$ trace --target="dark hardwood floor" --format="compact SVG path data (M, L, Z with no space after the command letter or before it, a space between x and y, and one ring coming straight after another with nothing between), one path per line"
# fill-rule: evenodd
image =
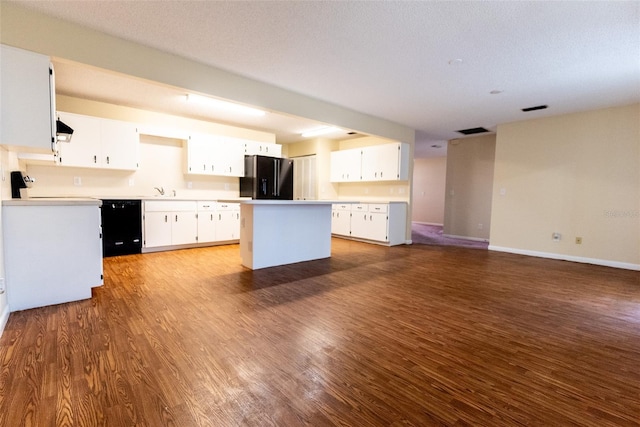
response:
M391 248L333 239L333 258L251 272L241 266L237 245L118 257L105 259L105 286L94 289L93 299L13 313L0 340L0 426L401 426L640 426L640 273L631 271L463 248L413 245Z

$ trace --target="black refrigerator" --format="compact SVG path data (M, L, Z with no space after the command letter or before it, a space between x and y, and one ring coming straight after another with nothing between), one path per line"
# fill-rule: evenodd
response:
M256 155L245 156L245 172L244 177L240 177L240 197L250 197L253 199L270 199L293 200L293 160L284 158L280 158Z

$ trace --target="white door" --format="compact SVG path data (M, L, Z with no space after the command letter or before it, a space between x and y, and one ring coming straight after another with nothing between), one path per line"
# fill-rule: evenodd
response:
M294 162L294 200L317 200L316 183L316 155L308 156L293 158Z

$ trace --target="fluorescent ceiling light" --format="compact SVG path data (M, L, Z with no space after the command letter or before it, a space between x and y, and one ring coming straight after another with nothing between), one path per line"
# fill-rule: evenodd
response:
M301 135L303 137L310 137L322 135L342 130L338 128L333 126L324 126L322 127L303 132Z
M263 116L267 113L265 111L250 107L209 97L192 94L187 94L186 97L187 101L203 105L209 106L213 108L241 114L256 116Z

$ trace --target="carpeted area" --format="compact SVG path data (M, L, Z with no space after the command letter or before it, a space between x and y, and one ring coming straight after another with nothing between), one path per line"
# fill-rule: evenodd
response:
M441 226L417 223L413 222L412 225L412 243L417 244L453 246L458 246L470 248L484 249L488 249L488 242L454 238L443 236L443 227Z

